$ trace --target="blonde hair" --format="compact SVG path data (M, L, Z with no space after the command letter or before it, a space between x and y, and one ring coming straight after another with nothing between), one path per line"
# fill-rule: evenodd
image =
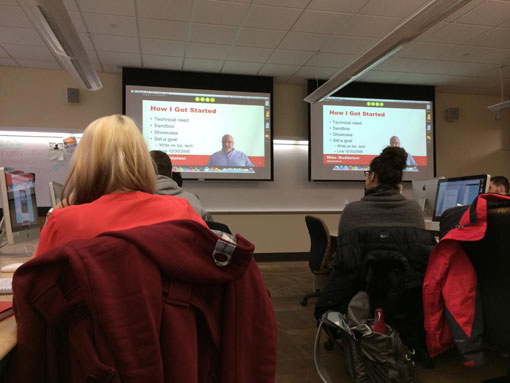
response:
M118 192L141 191L154 194L156 186L156 175L148 149L139 130L133 120L128 117L120 115L114 115L96 119L85 130L72 160L72 167L63 188L62 199L67 204L76 205L91 202L106 194Z

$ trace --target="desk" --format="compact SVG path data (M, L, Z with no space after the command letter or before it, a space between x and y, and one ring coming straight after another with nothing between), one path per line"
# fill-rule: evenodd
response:
M17 340L17 328L15 318L16 317L12 316L1 321L0 322L0 360L15 347ZM25 262L32 258L32 256L0 256L0 267L13 263ZM0 301L12 301L13 297L10 293L9 295L0 295ZM0 277L12 277L13 273L0 273Z

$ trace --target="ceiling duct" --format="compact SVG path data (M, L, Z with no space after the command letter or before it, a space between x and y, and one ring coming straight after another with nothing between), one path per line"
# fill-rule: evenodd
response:
M57 59L62 65L75 79L80 87L93 91L101 89L102 85L97 73L86 51L67 11L62 0L17 0L20 5L40 36L54 54Z

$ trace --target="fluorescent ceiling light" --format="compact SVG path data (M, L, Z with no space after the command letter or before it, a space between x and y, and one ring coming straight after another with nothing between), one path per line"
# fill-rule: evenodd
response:
M417 12L411 16L390 33L365 52L346 67L335 74L325 83L313 92L303 99L310 103L320 102L332 94L349 84L401 49L407 43L467 3L472 0L432 0Z
M19 4L32 23L38 33L57 59L62 65L75 79L78 83L80 87L90 90L97 90L102 88L101 82L92 63L91 62L76 30L62 0L18 0Z

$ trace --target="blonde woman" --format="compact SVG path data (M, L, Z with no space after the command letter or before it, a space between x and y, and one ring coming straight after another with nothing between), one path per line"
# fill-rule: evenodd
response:
M206 225L185 199L168 196L155 195L156 176L149 152L140 131L129 117L118 115L112 115L95 120L86 129L74 155L71 170L64 185L62 198L64 207L53 211L41 233L39 244L36 255L40 255L47 251L72 240L92 238L104 232L124 229L178 219L190 219Z

